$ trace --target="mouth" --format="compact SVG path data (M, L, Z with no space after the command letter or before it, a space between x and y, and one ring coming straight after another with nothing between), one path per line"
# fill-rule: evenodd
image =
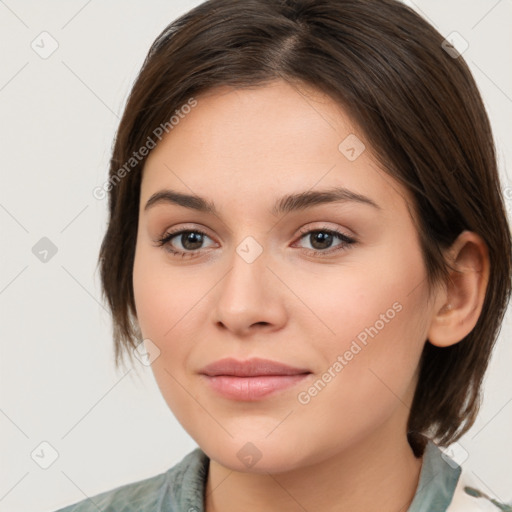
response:
M294 367L270 360L257 358L241 361L230 358L225 358L210 364L201 369L199 373L213 391L229 399L244 401L254 401L289 388L297 384L313 372L305 368Z

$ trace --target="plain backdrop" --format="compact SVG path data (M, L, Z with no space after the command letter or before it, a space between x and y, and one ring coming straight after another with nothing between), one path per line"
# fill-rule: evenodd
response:
M105 181L112 141L129 89L153 40L170 21L201 2L188 0L32 1L0 0L0 139L1 158L0 219L0 334L1 338L0 427L1 436L0 505L1 512L50 511L120 485L149 477L168 469L196 446L173 416L161 396L148 366L117 372L114 367L109 314L101 301L96 261L105 226L107 201L94 199L92 190ZM510 181L507 169L512 158L512 30L512 4L511 0L447 1L417 0L409 3L445 36L457 31L469 45L463 55L481 89L495 134L503 185L511 209ZM485 398L476 425L460 441L452 453L468 453L463 463L480 479L482 490L505 501L512 501L512 377L511 318L508 312L485 382Z

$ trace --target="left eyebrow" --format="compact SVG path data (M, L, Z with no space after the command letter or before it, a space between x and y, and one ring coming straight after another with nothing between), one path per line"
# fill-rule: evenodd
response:
M278 199L271 210L272 214L277 215L294 211L301 211L320 204L353 202L370 206L381 211L382 209L375 201L368 197L343 187L335 187L331 189L316 191L307 191L286 195ZM186 194L169 189L165 189L157 192L152 195L147 202L144 209L147 210L158 204L174 204L206 213L219 214L213 201L204 198L199 196Z
M343 187L335 187L331 189L315 191L308 191L287 195L277 200L271 211L275 215L296 211L301 211L319 204L334 203L340 203L353 202L370 206L379 210L382 209L375 201L368 197Z

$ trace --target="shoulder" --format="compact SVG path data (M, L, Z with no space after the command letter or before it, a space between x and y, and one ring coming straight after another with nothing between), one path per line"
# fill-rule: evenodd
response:
M508 505L489 496L483 489L482 482L478 480L471 470L457 462L460 458L452 447L442 448L429 439L423 453L423 462L416 494L407 512L500 512L512 512L512 503Z
M99 510L103 512L109 512L149 511L153 512L157 510L156 505L160 494L165 486L167 478L167 473L163 473L158 475L136 482L120 486L111 490L95 495L61 509L55 512L98 512Z
M512 512L512 503L508 504L504 503L489 496L482 488L482 483L467 470L463 469L461 473L456 487L454 491L452 501L445 512L492 512L505 511Z
M178 503L183 498L182 494L190 493L190 490L195 491L194 484L201 486L207 461L206 454L197 448L188 454L178 463L165 472L136 482L129 483L87 498L83 500L55 511L57 512L158 512L169 509L169 505Z

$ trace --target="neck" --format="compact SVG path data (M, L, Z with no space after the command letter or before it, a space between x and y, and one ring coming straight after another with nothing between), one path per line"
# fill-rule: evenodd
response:
M292 469L286 472L261 474L233 471L210 459L205 498L205 512L233 512L242 510L246 512L267 511L291 512L320 510L327 512L346 510L353 512L406 512L414 497L418 484L423 458L416 458L408 442L405 432L395 424L385 426L382 430L332 454L316 464Z

